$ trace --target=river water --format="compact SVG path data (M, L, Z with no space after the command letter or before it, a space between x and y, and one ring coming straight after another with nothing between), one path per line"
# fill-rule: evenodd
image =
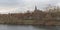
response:
M0 30L60 30L60 26L38 26L26 25L6 25L0 24Z

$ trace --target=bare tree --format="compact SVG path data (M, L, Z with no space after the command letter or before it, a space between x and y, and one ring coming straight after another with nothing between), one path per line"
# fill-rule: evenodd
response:
M60 7L56 6L55 6L50 5L46 7L46 11L49 12L60 12Z

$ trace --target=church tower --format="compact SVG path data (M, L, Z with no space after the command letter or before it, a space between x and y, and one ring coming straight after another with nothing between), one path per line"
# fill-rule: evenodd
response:
M35 5L35 10L37 10L37 7Z

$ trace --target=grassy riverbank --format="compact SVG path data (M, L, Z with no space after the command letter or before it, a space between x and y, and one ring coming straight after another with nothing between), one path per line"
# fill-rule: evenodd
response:
M0 24L17 24L24 25L22 24L27 25L60 25L60 11L55 10L57 11L54 10L56 9L46 12L47 11L43 11L36 9L32 12L27 11L27 13L18 13L6 14L0 14Z

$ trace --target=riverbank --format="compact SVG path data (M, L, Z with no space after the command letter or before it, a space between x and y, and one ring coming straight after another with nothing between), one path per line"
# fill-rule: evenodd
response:
M32 18L34 19L30 19L26 18L28 19L20 18L19 18L14 15L10 16L12 15L0 15L0 24L10 24L23 25L52 25L50 26L56 25L60 25L60 20L57 20L53 18L52 19L50 18L46 18L36 19Z
M60 25L60 21L58 19L57 21L53 20L54 21L50 20L20 20L12 21L14 20L10 21L2 21L0 20L1 21L0 24L4 24L15 25L33 25L44 26L53 26L58 25L56 26Z
M60 25L60 12L45 12L38 10L34 10L33 12L29 12L29 11L26 13L18 13L6 14L0 14L0 24L10 24L23 25L39 25L48 26L48 25L52 26L56 25Z

